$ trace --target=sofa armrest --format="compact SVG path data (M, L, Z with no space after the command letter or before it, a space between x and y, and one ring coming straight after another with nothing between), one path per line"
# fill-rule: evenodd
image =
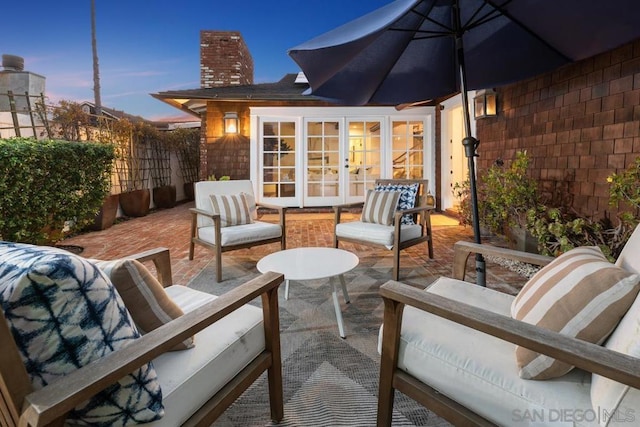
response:
M266 349L274 358L272 350L279 347L278 287L284 279L282 274L268 272L245 283L211 301L140 337L132 344L79 369L51 384L26 396L20 420L20 426L43 426L58 420L76 406L103 389L196 333L214 323L257 297L261 295L264 320ZM272 361L279 364L280 360Z
M397 348L401 326L402 312L405 305L409 305L479 331L566 362L586 371L602 375L635 388L640 388L640 372L637 368L639 359L590 343L564 335L517 320L431 293L399 282L387 281L379 290L385 304L383 340L383 358L397 359Z
M452 278L460 280L464 280L466 272L466 266L468 258L471 253L494 256L541 266L547 265L555 258L536 254L514 250L506 248L502 248L486 244L480 244L464 241L460 241L454 244L454 256Z
M124 257L127 259L134 259L142 263L150 261L153 262L156 269L157 276L159 281L164 288L172 285L172 273L171 266L170 253L169 248L159 247L154 249L131 255Z

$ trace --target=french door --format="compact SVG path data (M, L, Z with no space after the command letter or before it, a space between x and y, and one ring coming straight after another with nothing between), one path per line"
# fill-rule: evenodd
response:
M310 119L305 121L304 146L305 157L304 162L306 181L304 185L304 206L325 206L348 202L363 201L367 188L373 188L375 180L381 176L381 134L382 120L347 120L339 119Z

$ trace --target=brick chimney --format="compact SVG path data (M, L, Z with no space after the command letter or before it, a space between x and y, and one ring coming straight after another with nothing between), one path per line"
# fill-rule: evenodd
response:
M201 88L209 88L223 86L253 84L254 65L252 57L240 33L233 31L215 31L201 30L200 35L200 49Z

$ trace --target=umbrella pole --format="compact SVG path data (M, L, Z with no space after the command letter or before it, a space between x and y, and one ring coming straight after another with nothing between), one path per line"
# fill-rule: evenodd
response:
M463 115L463 120L465 131L465 137L462 142L468 162L469 175L472 218L475 242L479 244L481 243L477 194L475 166L475 157L478 157L477 148L480 142L471 135L470 116L467 89L466 74L463 49L463 43L461 33L458 31L455 39L460 75ZM481 253L476 253L475 257L476 265L476 284L485 287L486 285L486 272L485 261ZM455 21L459 29L460 27L460 19L457 1L454 7L456 11Z

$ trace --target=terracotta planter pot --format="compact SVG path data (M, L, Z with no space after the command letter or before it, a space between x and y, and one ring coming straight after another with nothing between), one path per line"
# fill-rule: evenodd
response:
M157 187L153 189L153 199L155 204L157 208L173 208L176 204L176 187L173 185L166 185L168 186Z
M150 197L151 197L149 189L143 189L122 193L120 195L120 205L124 214L130 217L141 217L148 214L150 207Z
M194 184L193 182L189 182L183 184L185 199L190 201L195 199L194 198Z
M116 219L119 202L119 194L111 195L106 197L100 210L95 216L93 224L91 224L86 228L93 231L97 231L107 229L113 225Z

